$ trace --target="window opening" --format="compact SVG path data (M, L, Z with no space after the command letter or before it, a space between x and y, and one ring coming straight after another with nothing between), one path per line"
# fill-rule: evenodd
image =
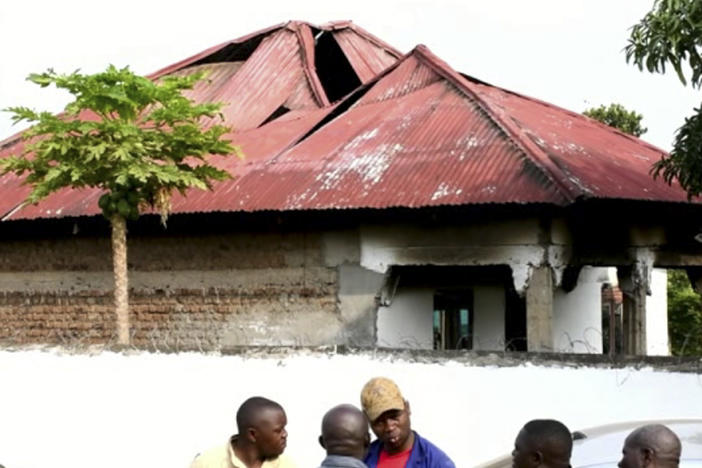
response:
M527 351L527 341L526 336L527 332L526 321L526 301L524 297L520 297L514 288L512 281L505 281L506 293L505 298L506 302L505 319L505 351Z
M473 298L472 291L465 290L463 291L437 291L434 296L433 337L433 347L440 350L449 349L473 349Z
M622 353L623 341L622 329L623 325L622 320L622 314L623 302L622 293L618 286L608 284L604 284L602 288L602 345L603 353L611 356Z

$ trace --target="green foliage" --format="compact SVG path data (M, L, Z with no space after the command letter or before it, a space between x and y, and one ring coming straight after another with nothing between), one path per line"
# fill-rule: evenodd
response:
M699 196L702 192L702 116L700 109L696 107L694 115L685 119L685 123L677 130L673 149L670 154L655 162L652 168L652 174L656 177L660 176L670 185L676 178L690 198Z
M643 116L634 111L630 111L620 104L613 103L608 106L602 105L596 108L591 108L584 111L583 114L589 117L597 120L605 124L618 129L625 133L638 137L647 132L647 128L642 127L641 123Z
M656 0L651 11L637 24L632 27L631 34L625 49L627 62L632 61L641 70L645 69L650 72L664 73L667 64L671 65L681 82L686 86L689 77L692 86L699 88L702 84L702 58L699 51L702 46L702 0ZM669 156L664 157L653 165L652 173L655 178L661 176L668 184L677 179L690 198L698 196L702 193L702 155L700 150L702 141L702 117L698 107L692 117L686 119L681 128L677 131L673 149Z
M202 74L164 78L157 82L136 75L127 68L119 69L110 65L106 71L92 75L72 74L58 74L51 70L45 73L30 75L28 79L44 87L54 84L58 88L68 90L75 98L59 116L22 107L9 108L15 122L28 121L34 125L22 135L27 143L22 153L0 161L2 173L26 174L25 182L33 188L27 201L36 203L50 194L65 187L79 188L92 187L106 191L98 205L108 219L117 214L130 219L136 219L144 206L155 207L166 217L170 206L170 196L173 190L183 193L190 188L211 189L212 182L229 178L228 173L207 163L207 156L213 154L226 155L239 151L224 137L230 130L222 125L203 126L204 120L218 117L221 105L212 103L196 104L181 94L203 78Z
M690 69L692 86L699 87L702 83L702 59L699 53L699 49L702 45L702 0L656 0L651 11L637 24L631 28L631 33L625 51L627 61L633 60L640 70L646 69L650 72L664 73L666 64L670 64L683 84L687 83L683 67L686 63Z
M683 270L668 270L668 316L669 332L672 354L679 356L697 356L702 355L702 298L691 287L686 274Z

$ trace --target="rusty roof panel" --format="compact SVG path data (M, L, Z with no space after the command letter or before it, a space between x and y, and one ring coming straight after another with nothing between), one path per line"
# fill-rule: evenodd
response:
M185 198L177 194L173 200L173 212L239 211L255 203L264 187L258 187L250 193L242 189L243 180L251 180L250 173L276 165L275 156L291 146L335 108L330 107L322 109L306 111L292 111L260 128L233 135L237 143L241 146L244 157L243 161L233 157L225 158L219 157L211 159L213 163L228 170L235 178L219 183L215 186L215 193L192 189ZM281 189L278 181L271 188Z
M553 162L567 179L575 186L582 197L683 202L688 198L678 184L668 185L661 179L653 180L650 174L651 165L666 153L634 137L625 134L582 115L565 110L544 102L532 99L491 86L477 85L482 95L505 111L516 124Z
M192 65L209 56L201 54L169 71L183 73L201 66L211 71L209 85L201 84L190 94L195 99L227 100L230 104L225 111L226 123L236 126L231 138L241 146L246 159L214 157L211 162L229 171L236 177L216 185L214 193L192 190L187 197L174 197L173 212L196 212L411 207L497 203L541 203L565 205L584 197L684 202L687 196L679 187L652 180L648 174L650 164L662 154L661 150L570 111L463 77L421 45L388 69L385 61L393 52L352 24L336 23L322 27L334 34L356 71L364 76L364 93L353 95L330 107L314 71L314 50L310 25L294 22L268 31L246 61ZM0 208L9 220L98 214L96 190L63 190L38 205L15 209L27 193L11 175L0 179ZM282 104L291 110L270 121L266 121ZM12 143L0 153L8 155Z
M228 124L239 130L244 130L257 127L279 107L284 103L296 88L298 83L304 76L297 38L294 32L284 29L265 38L253 54L226 85L221 88L221 92L216 96L216 100L228 103L222 110Z
M233 40L227 41L218 45L209 48L192 56L163 68L147 76L148 78L155 79L162 76L170 74L196 63L204 59L229 46L241 44L251 41L256 41L285 26L285 23L269 27L241 37Z
M288 98L284 103L284 106L289 109L300 109L314 107L318 107L318 102L312 89L306 77L300 77L296 85Z
M217 156L211 157L211 162L219 167L227 170L233 175L234 179L216 184L215 189L216 197L211 191L191 190L185 198L175 193L172 203L173 212L192 212L231 211L238 210L245 198L239 189L242 178L251 171L270 163L269 158L293 144L331 111L334 107L308 111L293 111L259 128L231 135L241 147L245 157L244 161L234 157L226 157ZM97 190L76 190L66 189L49 196L37 206L26 206L10 215L7 219L24 219L95 215L100 213L96 204L101 192Z
M296 23L292 29L296 33L300 47L301 53L302 68L306 81L313 96L319 107L326 106L330 104L320 79L315 70L315 38L311 26L305 23Z
M399 57L394 50L380 45L370 41L365 37L361 35L354 29L347 28L340 30L334 31L333 36L346 56L362 83L365 83L369 81L382 71L395 63Z
M19 207L24 203L31 190L28 186L22 184L20 179L12 174L5 174L0 179L0 192L2 195L0 198L0 213L3 220L9 214L17 212Z
M219 92L232 78L245 62L240 61L232 62L210 63L186 68L173 73L172 76L183 76L192 74L201 71L206 73L206 78L196 83L192 90L185 90L183 94L194 100L202 102L217 102Z
M524 161L524 154L506 138L498 127L482 118L480 110L448 83L442 82L392 100L354 107L279 158L285 167L269 168L256 174L259 182L271 182L268 177L289 176L285 189L268 192L262 201L262 209L308 209L405 206L410 207L467 203L548 202L563 201L553 187ZM340 136L344 144L334 149L328 143L330 135Z
M408 56L390 73L385 76L368 91L360 100L358 104L363 104L373 102L387 100L402 96L427 86L440 80L440 76L429 67L421 63L416 56Z
M59 191L51 195L36 205L27 205L13 213L8 214L4 219L20 219L53 218L85 216L97 215L101 213L97 203L101 193L98 189L84 189L78 190L66 188Z

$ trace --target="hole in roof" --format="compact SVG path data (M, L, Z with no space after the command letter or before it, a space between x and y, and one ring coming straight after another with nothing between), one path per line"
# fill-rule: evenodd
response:
M340 103L338 105L333 111L329 113L296 142L296 144L303 141L322 127L346 111L365 95L375 82L371 82L359 88Z
M222 62L233 62L244 61L248 59L256 49L266 35L267 34L262 34L240 43L232 43L205 57L189 65L190 66L194 66L211 63Z
M280 106L268 117L267 117L265 121L260 124L259 127L261 127L287 113L291 110L290 109L284 106Z
M345 55L339 46L331 33L324 31L317 38L315 46L315 65L318 76L328 98L330 102L334 102L347 95L362 84Z

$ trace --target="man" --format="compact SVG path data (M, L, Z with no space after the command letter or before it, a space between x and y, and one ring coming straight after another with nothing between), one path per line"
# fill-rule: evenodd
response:
M454 464L446 454L430 442L422 437L411 429L410 414L410 405L403 397L398 387L392 380L381 377L370 379L363 388L361 394L361 404L377 440L372 443L365 461L370 468L455 468Z
M319 443L326 451L327 455L319 468L366 468L366 465L362 462L368 450L370 439L368 422L364 414L357 408L351 405L339 405L328 411L323 418Z
M512 454L513 468L534 468L538 467L551 468L569 468L573 443L571 434L567 427L558 420L530 420L520 431L515 441L514 448Z
M667 468L678 468L681 451L681 443L676 434L666 426L659 424L650 424L636 429L627 437L622 451L623 455L618 465L621 468L656 468L660 467Z
M294 468L294 464L282 454L286 446L287 433L285 427L287 423L286 415L282 407L274 401L261 397L252 397L245 401L237 411L236 418L238 434L231 437L226 444L209 450L197 456L191 464L191 468Z

